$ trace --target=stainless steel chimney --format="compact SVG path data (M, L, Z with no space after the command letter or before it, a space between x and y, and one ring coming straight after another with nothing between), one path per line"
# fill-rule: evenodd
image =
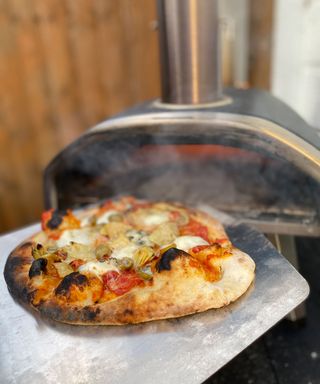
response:
M157 0L158 10L160 50L161 66L162 96L163 103L184 104L204 104L222 100L222 89L220 72L218 0Z

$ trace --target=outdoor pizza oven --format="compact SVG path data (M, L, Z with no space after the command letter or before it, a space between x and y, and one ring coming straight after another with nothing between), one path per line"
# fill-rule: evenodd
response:
M267 92L257 90L221 89L217 0L159 0L158 5L162 87L162 98L144 103L103 122L92 128L64 150L50 163L45 172L45 199L47 207L78 207L108 197L127 194L153 199L177 200L194 204L209 204L238 218L266 233L280 235L306 235L315 236L320 234L320 137L290 108Z

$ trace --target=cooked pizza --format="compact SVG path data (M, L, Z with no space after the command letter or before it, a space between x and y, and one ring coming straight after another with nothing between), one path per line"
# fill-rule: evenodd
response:
M233 246L222 225L214 218L203 212L177 203L139 200L132 197L123 197L118 199L108 200L101 204L74 211L70 210L48 210L42 214L42 230L17 247L8 257L4 273L9 290L14 297L32 307L48 318L67 323L88 325L92 324L103 325L136 323L182 316L225 306L239 298L247 290L254 278L255 264L249 256Z

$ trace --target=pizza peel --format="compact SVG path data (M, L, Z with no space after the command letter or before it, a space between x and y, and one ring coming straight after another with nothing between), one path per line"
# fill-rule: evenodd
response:
M0 371L1 383L31 383L35 384L52 383L138 383L200 383L209 377L263 334L306 298L309 291L307 282L270 243L263 235L247 226L209 207L201 207L201 209L213 214L223 222L233 243L252 257L256 264L256 278L249 290L237 301L225 308L188 316L183 318L158 321L136 325L122 326L75 326L57 323L42 318L36 313L16 303L8 292L3 276L0 280L1 308L0 321ZM6 258L10 251L22 241L41 228L36 224L0 237L1 269L3 271Z

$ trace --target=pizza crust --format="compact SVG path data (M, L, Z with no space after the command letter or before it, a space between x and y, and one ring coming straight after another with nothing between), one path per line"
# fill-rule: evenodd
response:
M133 288L130 292L110 301L85 307L59 302L53 294L46 300L39 303L35 308L46 317L59 321L72 324L93 325L117 325L178 317L225 306L239 298L248 288L254 279L254 273L255 265L253 261L248 255L237 249L233 248L230 256L219 258L217 262L222 268L222 277L219 281L211 282L205 279L201 269L193 267L190 262L191 258L182 251L180 255L171 262L171 270L154 273L153 284L149 286ZM16 248L10 255L7 261L4 273L9 289L13 296L28 304L33 306L32 301L34 297L35 289L30 282L28 275L29 268L32 261L31 250L33 244L29 241Z

